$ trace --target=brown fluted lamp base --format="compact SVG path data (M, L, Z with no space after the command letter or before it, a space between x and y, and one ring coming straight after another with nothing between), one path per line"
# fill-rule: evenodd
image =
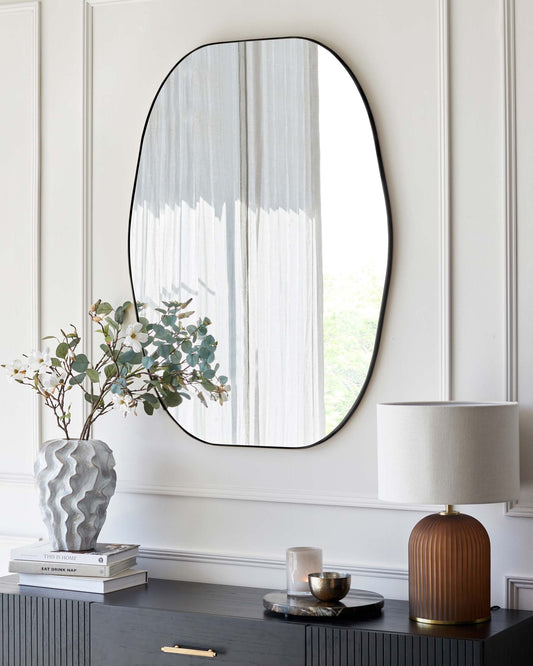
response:
M437 624L464 624L482 622L490 619L490 541L487 533L481 522L470 516L448 510L442 513L427 516L414 527L409 540L409 598L411 619L421 622Z

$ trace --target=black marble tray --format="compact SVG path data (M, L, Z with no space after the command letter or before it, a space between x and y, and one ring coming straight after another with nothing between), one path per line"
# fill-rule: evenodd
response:
M340 617L354 619L366 619L379 616L384 605L384 597L371 591L353 589L343 600L334 602L322 602L311 596L302 597L289 595L285 592L280 591L267 593L263 599L263 604L266 611L287 616L291 615L322 618L331 618Z

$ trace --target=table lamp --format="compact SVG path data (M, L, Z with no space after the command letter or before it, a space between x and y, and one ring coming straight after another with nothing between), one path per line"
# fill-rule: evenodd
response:
M461 624L481 622L490 619L490 541L486 530L477 519L454 510L453 505L500 502L519 498L518 403L422 402L378 404L378 494L380 499L392 502L423 504L440 504L446 506L442 512L425 517L414 527L409 540L409 609L411 620L433 624Z

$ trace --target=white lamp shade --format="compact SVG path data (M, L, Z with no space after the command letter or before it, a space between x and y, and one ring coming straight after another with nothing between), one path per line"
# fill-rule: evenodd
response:
M466 504L500 502L519 498L519 458L518 403L419 402L415 403L390 403L378 405L378 493L380 499L393 502L428 504Z

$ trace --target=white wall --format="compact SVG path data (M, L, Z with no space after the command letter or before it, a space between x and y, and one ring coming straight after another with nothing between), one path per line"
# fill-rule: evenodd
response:
M97 424L95 435L109 443L116 453L120 489L111 504L101 539L142 543L144 563L155 576L283 587L283 552L288 545L315 544L324 547L326 563L353 571L355 585L405 599L408 535L427 507L394 507L376 500L375 404L380 401L422 399L520 400L522 404L522 495L517 506L489 505L468 508L486 525L493 543L493 603L533 608L533 535L529 518L533 516L533 359L531 348L533 309L530 299L532 233L527 214L533 205L532 81L531 76L533 8L527 0L275 0L202 0L196 3L173 0L47 0L0 4L0 72L3 94L0 103L0 193L3 200L1 265L4 326L0 328L0 357L7 360L30 348L39 334L50 334L70 321L82 325L88 304L99 296L116 303L130 297L126 247L129 207L141 131L155 91L173 64L195 46L215 41L290 35L311 37L333 48L353 70L367 94L377 125L392 204L394 235L394 265L382 344L372 381L363 401L349 423L327 443L308 450L264 450L206 446L189 438L162 413L123 420L112 415ZM30 399L13 387L0 384L0 553L21 538L43 535L31 482L31 460L39 441L57 434L47 414L41 420ZM40 227L40 255L32 251Z

